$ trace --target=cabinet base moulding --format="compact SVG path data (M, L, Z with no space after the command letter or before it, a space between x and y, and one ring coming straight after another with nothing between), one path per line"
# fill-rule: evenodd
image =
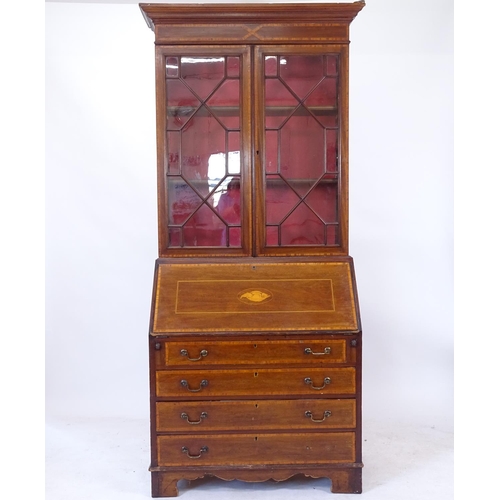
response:
M194 470L175 470L163 471L158 468L151 468L152 480L152 497L175 497L179 494L177 483L181 480L194 480L209 476L228 481L237 480L247 482L262 482L270 480L283 481L297 475L314 478L329 478L331 482L331 493L362 493L362 464L353 464L353 466L342 468L338 468L286 469L263 470L241 469Z

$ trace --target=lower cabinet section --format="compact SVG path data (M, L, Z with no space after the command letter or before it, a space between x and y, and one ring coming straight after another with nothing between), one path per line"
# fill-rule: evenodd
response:
M355 461L355 436L354 432L330 433L233 434L219 435L172 435L158 436L158 466L199 466L204 463L214 466L268 464L268 465L350 463Z
M216 335L195 340L180 337L172 340L166 337L150 339L151 353L152 493L153 497L169 497L178 495L177 482L211 476L223 479L254 482L270 480L282 481L296 475L330 479L332 493L361 493L361 336L321 335L316 332L313 339L306 336L268 340L251 336L239 341Z

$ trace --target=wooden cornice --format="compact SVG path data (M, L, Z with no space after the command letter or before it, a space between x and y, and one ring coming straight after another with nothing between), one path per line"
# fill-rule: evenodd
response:
M311 4L303 3L271 4L256 3L252 4L155 4L141 3L139 6L149 27L154 31L155 26L165 25L206 23L229 24L239 23L310 22L320 22L344 24L350 24L365 5L365 0L349 3L315 3Z

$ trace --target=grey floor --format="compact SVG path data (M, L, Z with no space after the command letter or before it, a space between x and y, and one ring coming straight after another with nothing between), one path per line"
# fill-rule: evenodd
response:
M48 418L46 426L46 500L121 500L150 498L149 455L149 424L148 420L102 419L64 419ZM453 500L453 430L449 422L430 420L426 422L375 420L365 419L363 431L363 500ZM277 500L294 497L323 500L331 497L329 480L295 477L284 482L246 483L235 481L227 482L214 478L205 478L190 482L179 481L179 497L185 499L229 499L237 496L243 500L256 498ZM334 500L353 499L353 495L336 494Z

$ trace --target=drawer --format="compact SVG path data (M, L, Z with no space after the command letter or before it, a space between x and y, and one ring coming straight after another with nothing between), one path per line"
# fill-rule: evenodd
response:
M211 370L188 370L156 371L156 392L158 397L172 398L213 397L255 396L278 395L306 395L310 397L325 394L342 394L351 395L356 393L355 367L337 368L328 368L271 369Z
M322 364L329 363L336 364L355 363L356 349L347 346L347 339L328 339L326 340L257 341L210 341L182 342L176 341L160 343L160 350L157 356L157 367L194 367L214 365L236 365L305 364L309 363Z
M344 463L351 463L355 461L355 432L317 433L247 434L205 435L166 435L157 437L158 453L158 466L191 466L198 467L206 465L237 466L262 464L273 465L306 463L317 464Z
M356 425L356 401L352 399L302 399L300 400L279 400L225 401L157 402L156 407L156 418L157 432L198 432L234 430L276 430L299 429L353 429Z

